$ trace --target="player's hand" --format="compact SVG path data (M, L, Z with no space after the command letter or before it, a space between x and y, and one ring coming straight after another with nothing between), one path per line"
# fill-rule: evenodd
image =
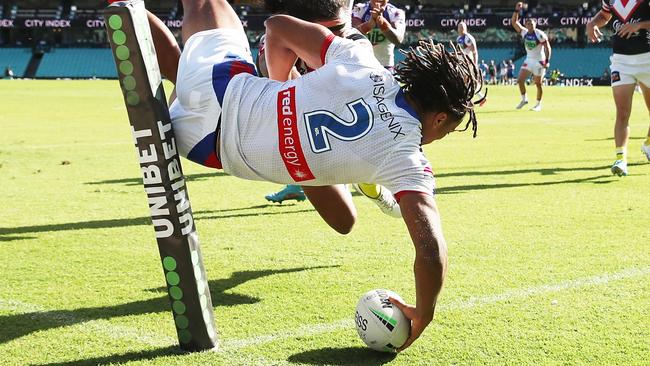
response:
M592 43L596 43L601 42L602 38L603 35L598 26L594 25L591 22L587 24L587 34L588 38Z
M377 19L376 23L379 28L383 31L385 32L391 25L389 21L385 19L381 14Z
M379 8L372 8L370 12L371 16L371 19L377 22L380 17L382 16L382 12L384 12Z
M411 322L411 327L409 337L404 344L396 351L401 352L407 348L418 338L433 319L433 309L426 310L422 311L411 305L406 304L395 298L389 297L389 301L395 305Z
M628 23L624 25L617 31L617 35L622 38L628 38L632 37L635 33L641 30L641 24L639 23Z
M520 11L523 7L523 2L517 2L515 6L515 11Z

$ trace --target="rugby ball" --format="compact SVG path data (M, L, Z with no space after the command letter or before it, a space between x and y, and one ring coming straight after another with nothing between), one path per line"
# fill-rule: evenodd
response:
M389 301L389 296L402 301L400 296L389 290L377 289L368 292L361 297L356 307L355 322L358 334L365 344L374 350L386 352L393 352L404 344L408 337L410 332L410 322L398 308Z

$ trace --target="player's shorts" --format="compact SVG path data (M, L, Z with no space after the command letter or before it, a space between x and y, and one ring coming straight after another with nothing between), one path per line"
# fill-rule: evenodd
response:
M527 70L531 72L534 76L544 77L546 72L546 68L543 65L541 61L532 59L526 58L523 64L522 63L521 69Z
M610 57L611 65L611 86L617 86L641 83L650 88L650 52L637 55L630 55L614 54Z
M236 75L242 73L257 75L247 39L242 30L228 29L215 29L196 33L189 38L181 54L177 77L176 90L177 98L169 107L177 146L180 154L197 163L214 168L222 168L216 149L217 137L219 132L224 93L231 79Z

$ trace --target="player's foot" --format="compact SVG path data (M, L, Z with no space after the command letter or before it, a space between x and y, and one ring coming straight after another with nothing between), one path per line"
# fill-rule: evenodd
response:
M402 218L401 214L400 207L398 203L390 191L379 184L375 187L379 188L379 195L375 197L370 195L363 191L359 184L352 184L352 185L356 191L372 200L380 209L383 213L389 216L396 218Z
M646 145L645 142L642 146L642 151L648 160L649 162L650 160L650 145Z
M286 187L278 192L269 194L265 196L266 200L276 203L281 203L287 200L295 200L299 202L304 201L306 197L301 187L297 185L287 185Z
M540 105L539 103L537 104L532 108L531 107L531 111L540 112L542 109L541 103Z
M612 165L611 170L612 174L617 175L620 177L629 175L628 174L627 163L623 160L616 160L614 164Z
M523 100L517 105L516 109L520 109L524 107L524 106L528 104L528 100Z

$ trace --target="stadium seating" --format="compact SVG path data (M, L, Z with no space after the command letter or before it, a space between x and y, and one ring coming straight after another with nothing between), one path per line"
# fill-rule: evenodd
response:
M31 49L27 48L0 48L0 72L4 72L4 70L8 65L13 69L15 76L20 77L23 75L32 55Z
M45 54L36 74L36 77L49 78L57 78L61 77L72 78L89 78L93 77L102 78L116 78L117 74L111 50L106 48L60 48L54 49L50 52Z
M609 58L612 52L610 48L591 47L587 48L566 48L554 47L551 62L551 69L559 69L562 74L566 77L587 77L598 78L602 76L604 72L610 66ZM514 63L518 71L525 58L521 58Z

